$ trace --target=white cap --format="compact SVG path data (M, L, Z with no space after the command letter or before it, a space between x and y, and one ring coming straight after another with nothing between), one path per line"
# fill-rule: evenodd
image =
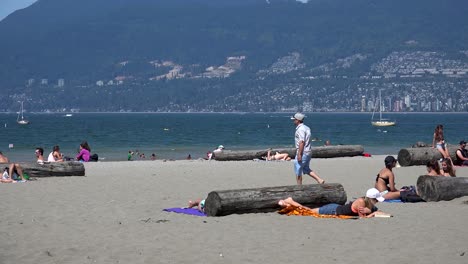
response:
M223 145L219 145L218 148L220 149L224 149L224 146Z
M303 120L305 117L305 115L301 113L297 112L299 113L297 113L292 117L291 118L292 120L296 119L300 121L304 121Z
M366 195L366 197L376 199L380 202L383 202L385 199L379 191L375 188L370 188L372 189L367 190Z

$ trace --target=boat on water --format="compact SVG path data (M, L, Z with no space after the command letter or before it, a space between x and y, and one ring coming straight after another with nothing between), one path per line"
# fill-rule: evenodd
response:
M18 124L23 125L27 125L30 123L26 118L25 120L23 112L24 112L23 103L25 102L21 101L21 106L19 114L18 112L17 122Z
M382 112L383 106L381 98L381 90L379 90L379 120L374 120L375 108L374 109L372 116L371 124L374 126L381 127L395 126L396 125L396 121L394 121L387 119L382 118Z

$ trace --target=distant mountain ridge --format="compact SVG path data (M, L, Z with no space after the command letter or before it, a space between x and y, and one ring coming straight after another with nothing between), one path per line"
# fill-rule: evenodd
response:
M10 107L18 97L31 98L35 92L31 89L40 82L47 83L61 79L65 80L63 107L93 110L133 110L166 111L177 105L172 111L197 111L208 105L208 111L215 109L221 102L237 104L224 110L256 110L242 105L262 87L269 86L281 77L282 88L292 84L304 87L312 87L306 80L321 78L322 82L330 82L327 76L343 75L347 78L357 78L379 73L375 65L383 65L381 61L394 52L437 52L454 58L461 70L467 59L463 52L468 50L467 10L468 2L461 0L417 0L413 1L393 0L313 0L303 3L293 0L126 0L40 0L30 7L16 12L0 22L0 70L0 90ZM108 85L120 84L123 91L108 91L107 96L111 101L104 107L86 103L84 98L67 99L67 89L91 90ZM133 102L126 103L118 94L130 101L128 93L141 93L141 97L152 98L142 110L142 104ZM51 109L52 99L43 98L40 103L36 103L37 110ZM188 106L180 107L179 101L193 100ZM295 104L285 100L283 109ZM331 91L340 85L329 84ZM154 102L159 105L151 109L150 102ZM150 91L144 87L154 87Z

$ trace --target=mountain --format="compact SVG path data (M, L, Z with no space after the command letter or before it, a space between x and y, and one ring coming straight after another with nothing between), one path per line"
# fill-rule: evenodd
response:
M379 66L394 54L430 54L428 61L440 74L451 65L457 65L456 75L465 68L468 46L467 16L468 2L461 0L311 0L306 3L290 0L73 0L39 0L28 8L17 11L0 22L0 88L4 111L15 109L17 99L34 100L33 109L37 111L77 108L82 110L97 111L273 111L292 108L304 99L316 109L327 110L356 110L356 104L360 107L360 95L349 103L350 94L355 95L357 90L364 89L363 96L374 97L379 86L384 88L390 80L362 89L365 76L383 76L393 71L379 72ZM464 87L465 78L446 79L426 73L418 82L435 79L448 87ZM307 97L272 99L275 95L304 90ZM412 59L413 69L429 69L422 62L415 66L417 59ZM463 111L465 102L461 100L457 109ZM462 96L463 90L445 97ZM437 67L436 57L446 64ZM402 74L396 74L400 83ZM324 98L319 101L314 94ZM269 98L261 98L268 93Z

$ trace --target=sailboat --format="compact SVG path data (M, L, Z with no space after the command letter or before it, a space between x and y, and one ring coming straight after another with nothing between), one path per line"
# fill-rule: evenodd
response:
M17 122L18 124L23 125L28 125L29 123L29 121L25 119L24 118L23 111L24 113L23 105L23 101L21 101L21 106L19 114L18 112ZM21 115L21 119L20 117Z
M381 90L379 90L379 119L378 121L374 121L375 108L372 115L372 117L371 124L374 126L381 127L394 126L396 125L396 121L392 121L388 119L383 119L382 116L382 110L383 106L381 98Z

